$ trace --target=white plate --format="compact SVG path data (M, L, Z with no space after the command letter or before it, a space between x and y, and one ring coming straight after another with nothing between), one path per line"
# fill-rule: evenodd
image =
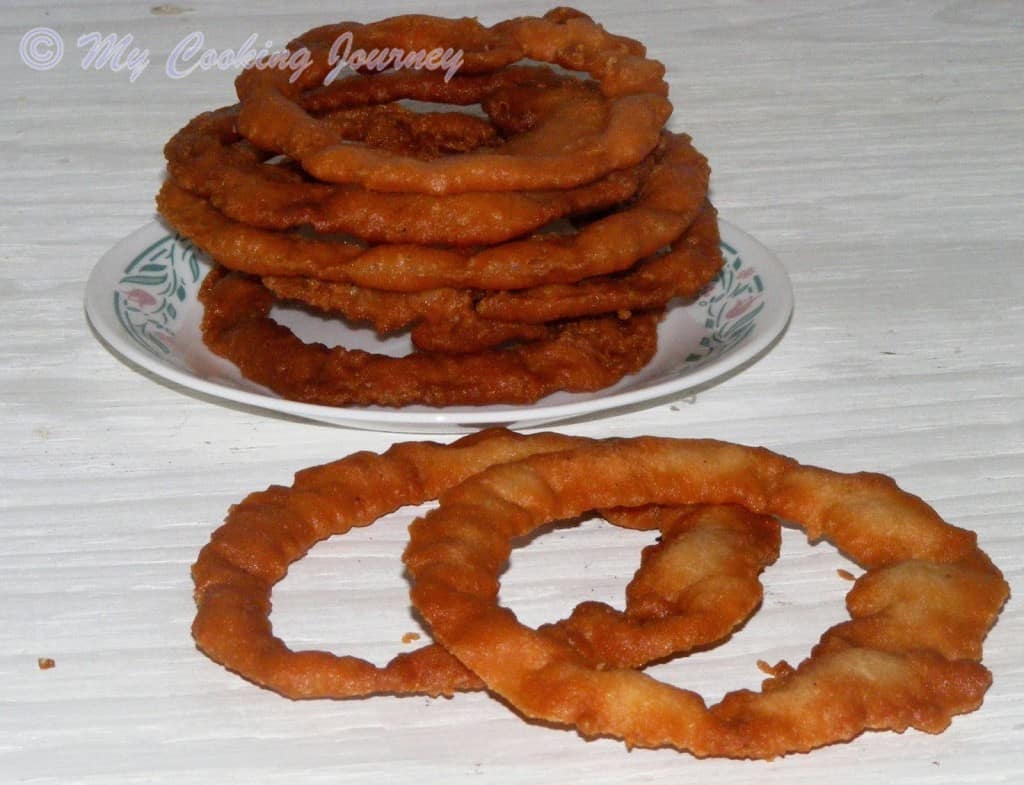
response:
M85 305L88 318L103 340L124 358L174 383L223 399L332 424L385 431L450 433L492 425L527 428L569 419L600 415L653 402L719 380L753 361L771 347L787 325L793 306L791 282L775 256L750 236L722 220L721 229L725 266L716 280L696 303L671 308L660 326L658 353L643 370L600 392L583 394L556 393L528 406L385 407L343 408L293 402L243 378L232 364L206 350L198 330L202 311L195 295L209 265L202 253L157 221L142 227L106 253L92 272L86 288ZM303 338L398 355L410 349L408 338L378 339L370 329L355 328L317 318L301 310L280 309L273 314Z

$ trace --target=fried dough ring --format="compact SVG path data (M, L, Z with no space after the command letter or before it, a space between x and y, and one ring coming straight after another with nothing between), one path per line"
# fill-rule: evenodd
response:
M648 363L656 350L658 314L648 311L623 321L614 317L580 320L562 325L551 338L477 353L456 355L420 352L397 358L337 347L303 343L291 330L269 318L274 296L257 280L215 267L201 286L199 297L205 308L201 328L204 342L210 350L234 363L245 377L271 389L286 399L331 406L376 405L395 407L414 404L437 406L533 402L555 391L591 391L605 388Z
M540 324L560 319L615 312L627 312L658 307L676 298L693 299L716 277L723 263L716 209L709 203L684 235L671 246L668 252L642 261L634 268L618 276L604 276L584 279L572 285L549 284L523 290L499 292L485 295L475 305L476 314L483 319L513 323Z
M345 284L327 283L309 278L285 277L265 277L260 280L280 300L300 303L325 314L339 316L353 322L369 323L380 335L392 334L410 327L410 337L415 348L427 352L464 353L478 352L512 341L535 341L550 338L557 332L557 328L544 324L530 324L493 321L480 318L474 310L472 293L464 290L442 289L410 293L387 292Z
M756 515L736 505L695 505L691 506L604 510L601 515L616 525L635 529L660 531L658 542L644 549L640 567L626 589L626 610L619 611L606 604L594 601L579 603L564 621L539 628L540 633L565 641L588 662L599 667L638 668L725 639L762 604L763 588L757 576L778 558L781 527L773 517Z
M612 35L584 15L572 11L539 18L523 17L485 28L472 20L451 20L430 16L397 17L370 24L344 23L313 30L290 43L289 50L305 49L311 53L310 64L298 77L290 70L249 68L236 79L236 87L241 104L239 127L243 135L259 147L290 156L315 178L326 182L357 183L371 190L447 194L475 191L530 190L574 187L639 162L652 151L671 111L662 64L646 58L638 42ZM364 49L398 48L407 51L445 47L464 49L464 73L490 73L520 59L530 59L588 73L596 79L609 101L597 115L584 114L571 101L540 125L501 148L426 161L383 152L364 145L346 144L329 126L306 112L300 104L302 93L322 83L333 69L327 58L331 43L351 33L354 47Z
M396 103L383 104L334 110L322 117L347 140L360 141L382 150L410 152L425 161L444 155L469 152L494 143L500 139L498 129L485 118L456 111L414 111Z
M206 202L167 180L156 198L159 211L170 224L225 267L257 275L295 275L346 282L383 290L411 292L444 287L486 289L520 289L547 283L568 283L629 268L638 260L654 254L681 236L703 208L709 179L708 163L684 135L665 134L664 151L645 180L633 204L596 220L567 236L545 234L477 250L403 244L366 246L352 242L264 230L229 220Z
M491 464L580 445L585 440L551 434L524 436L498 429L468 436L447 447L429 442L397 444L381 455L364 452L298 473L291 487L274 486L235 505L192 566L197 611L192 630L197 644L210 658L256 683L293 699L358 697L384 693L444 695L483 687L476 677L436 643L398 656L382 668L358 658L319 651L294 652L273 635L269 618L272 586L284 577L289 566L319 541L367 525L402 506L422 503ZM756 575L776 558L779 545L779 525L767 518L715 507L616 516L631 528L662 529L662 541L645 549L642 565L627 589L627 610L621 613L599 603L582 603L570 619L552 627L549 633L586 647L590 661L620 666L641 665L658 655L675 654L725 638L760 603L761 587ZM612 618L610 636L591 623L596 616Z
M172 138L165 148L169 173L178 185L205 199L230 219L265 229L285 229L308 225L318 232L351 234L372 243L413 243L459 246L490 245L526 234L555 219L610 207L634 196L645 173L644 164L611 173L600 180L571 189L554 191L473 193L439 197L424 194L376 193L357 186L319 184L262 162L258 157L240 151L233 145L241 138L235 127L238 107L228 107L198 116ZM340 131L345 138L356 137L380 144L371 133L354 133L354 129ZM459 124L483 120L460 114ZM481 130L473 137L474 147L483 141ZM420 137L412 147L424 150ZM413 118L422 116L405 110ZM387 104L372 109L391 107Z
M492 321L480 318L474 309L473 292L448 288L409 293L389 292L307 278L273 276L261 278L263 284L277 297L286 301L297 302L326 314L340 316L350 321L368 323L381 335L388 335L411 327L410 337L415 348L426 351L453 353L477 352L511 341L535 341L551 337L555 330L547 325Z
M378 105L404 100L468 107L479 104L497 91L524 87L541 88L569 88L593 83L557 73L548 66L526 65L512 65L484 72L468 74L463 71L449 79L444 75L428 71L405 69L372 74L354 74L327 84L318 84L300 95L298 101L304 110L315 117L339 110ZM512 134L522 133L535 127L538 117L497 113L504 132Z
M370 323L381 335L412 327L412 344L423 350L456 352L477 351L511 340L536 340L546 335L544 324L558 320L611 313L624 313L661 307L674 298L693 299L715 277L722 265L716 210L708 204L685 235L666 253L643 261L625 274L585 279L573 285L547 285L515 292L494 292L475 296L472 292L448 288L409 293L389 292L347 284L300 277L265 276L262 281L278 298L300 302L326 313L337 314L354 321Z
M844 474L806 466L768 451L706 440L674 440L649 437L604 443L491 468L441 496L441 506L413 524L405 561L414 582L411 597L437 640L484 680L488 687L529 718L576 728L585 737L612 736L634 747L673 747L701 757L768 758L852 739L868 729L944 731L953 716L978 708L992 676L979 662L982 642L1008 596L1008 584L977 545L974 533L948 525L920 499L899 489L891 479L877 474ZM672 505L695 503L732 503L798 523L812 540L826 538L866 569L846 599L852 619L828 630L800 666L779 665L760 693L738 689L709 709L699 695L627 669L594 669L569 646L527 628L496 604L499 566L508 559L511 538L528 533L546 521L567 518L596 507L653 503Z
M376 519L403 506L419 504L437 497L441 491L496 462L570 446L578 441L552 433L528 437L500 431L486 431L466 437L447 447L427 442L398 443L381 456L363 451L338 461L298 472L290 489L278 486L253 494L231 509L223 526L216 530L192 567L197 613L191 630L199 648L212 659L256 683L292 698L353 697L382 693L422 693L437 695L478 688L480 681L442 648L434 644L398 656L382 669L360 659L316 651L293 652L271 632L271 588L286 575L288 567L321 540L373 523Z

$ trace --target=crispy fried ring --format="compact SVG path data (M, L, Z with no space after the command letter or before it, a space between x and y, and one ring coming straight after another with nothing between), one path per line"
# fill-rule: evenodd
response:
M614 170L634 165L651 152L671 111L662 65L643 56L640 44L607 33L587 16L574 12L546 17L509 20L489 29L469 20L451 20L428 16L398 17L366 25L346 23L313 30L289 44L289 49L310 51L309 67L297 74L287 69L250 68L237 77L236 86L241 105L239 125L243 135L259 147L290 156L315 177L326 182L357 183L372 190L448 194L461 192L569 188L594 180ZM344 144L333 129L306 112L300 104L303 92L324 82L334 67L329 61L330 44L349 34L356 49L392 48L413 51L417 45L465 49L463 68L469 73L489 72L525 58L586 72L596 78L608 100L601 111L581 114L576 102L570 101L539 125L503 148L425 161L384 152L359 144Z
M291 330L269 317L274 295L257 280L215 267L201 286L199 297L205 308L201 328L207 348L234 363L245 377L271 389L286 399L333 406L362 405L401 406L415 404L438 406L533 402L555 391L589 391L603 389L648 363L656 350L659 313L645 312L623 321L614 317L579 320L562 325L551 338L477 353L456 355L418 352L400 358L320 344L304 344Z
M212 659L256 683L292 698L350 698L382 693L443 695L483 687L476 677L436 643L398 656L382 668L358 658L319 651L294 652L273 635L269 618L272 588L316 542L369 524L404 505L419 504L494 463L581 445L583 439L547 434L525 437L501 429L470 435L447 447L427 442L398 444L382 455L364 452L298 473L291 488L276 486L249 496L233 508L192 566L197 611L192 630L198 646ZM627 609L624 614L598 603L582 604L571 619L551 627L551 632L586 646L591 661L621 666L645 664L639 652L665 652L663 628L674 624L672 655L722 639L757 607L762 591L756 575L778 555L779 525L772 520L720 507L635 516L619 515L631 528L662 528L662 541L644 551L643 563L627 589ZM598 613L614 619L612 640L589 622ZM653 648L646 643L657 631L661 646ZM712 607L725 598L729 610ZM705 624L710 610L716 618L716 624Z
M335 110L325 115L323 119L331 124L347 140L357 140L382 150L409 152L426 161L444 155L469 152L496 142L500 138L498 129L485 118L456 111L414 111L398 103L383 104Z
M577 442L568 437L549 434L527 437L500 431L486 431L463 438L448 448L427 442L397 444L382 455L361 452L338 461L298 472L290 489L278 486L250 495L231 510L223 526L216 530L192 567L197 613L191 630L199 648L212 659L252 681L292 698L353 697L378 693L423 693L437 695L478 688L479 681L441 648L433 644L398 656L382 669L356 657L344 657L318 651L291 652L272 632L270 617L272 587L285 576L289 564L303 556L316 542L369 524L404 505L416 505L437 497L441 491L496 462L567 447Z
M763 594L759 573L778 558L781 528L774 518L755 514L735 505L701 505L681 507L651 507L634 510L604 510L603 516L618 526L662 532L658 542L643 549L641 567L627 586L624 612L598 602L581 602L564 621L539 628L540 633L565 641L590 663L603 667L636 668L725 639L760 606Z
M768 758L852 739L868 729L944 731L953 716L978 708L992 676L979 662L982 642L1008 596L1008 585L976 543L975 534L949 525L920 499L899 489L890 478L875 474L844 474L806 466L768 451L706 440L676 440L648 437L597 444L488 469L442 496L439 508L413 524L405 561L413 580L412 597L436 639L526 717L576 728L584 737L612 736L636 747L673 747L703 757ZM760 693L736 690L710 709L698 695L626 669L595 670L570 647L527 628L495 604L499 569L509 556L511 538L528 533L546 521L567 518L599 506L672 504L729 503L798 523L813 541L825 537L866 569L846 599L852 619L830 629L799 667L778 666Z
M480 103L498 90L523 87L544 88L558 88L578 84L574 78L556 73L551 67L531 65L515 65L485 72L471 74L459 73L448 79L445 75L419 70L397 70L369 75L356 74L322 85L318 85L302 93L298 100L303 109L316 117L338 110L377 105L404 100L469 107ZM504 131L514 134L530 130L536 123L536 118L516 116L502 112Z
M683 237L676 241L666 253L644 260L631 270L617 276L604 276L584 279L572 285L549 284L523 290L500 292L486 295L477 302L475 311L482 319L513 323L538 324L566 318L614 312L626 312L657 307L675 298L693 299L718 275L723 263L716 209L708 204Z
M492 321L480 318L474 309L473 292L448 288L409 293L389 292L307 278L291 277L263 277L262 283L280 299L303 304L323 313L339 316L353 322L367 323L380 334L386 335L411 327L410 337L415 348L426 351L452 353L478 352L511 341L534 341L551 337L555 330L547 325Z
M355 323L368 323L378 334L387 335L411 327L410 336L414 347L427 352L464 353L478 352L512 341L535 341L552 337L557 329L546 324L530 324L493 321L480 318L473 309L473 293L464 290L437 289L424 292L400 293L369 289L348 284L327 283L309 278L287 277L263 277L262 282L276 297L284 301L297 302L326 314L338 316Z
M232 269L258 275L300 275L326 280L343 281L390 291L418 291L443 287L489 289L520 289L547 283L571 283L584 278L622 270L666 247L683 234L703 208L710 174L707 162L684 135L666 134L663 154L645 180L635 201L625 208L595 220L568 236L544 234L479 250L401 244L366 246L352 242L264 230L229 220L206 202L167 180L157 197L157 208L170 224L221 264Z
M235 127L237 107L229 107L197 116L170 140L165 148L169 172L175 182L196 195L209 199L212 205L233 220L265 229L286 229L308 224L318 232L351 234L372 243L415 243L459 246L486 245L502 242L534 230L556 218L607 208L629 199L637 190L646 168L641 164L572 189L554 191L473 193L441 197L419 194L381 194L358 187L311 182L297 174L287 173L235 148L240 137ZM360 138L380 144L367 126L340 130L344 138ZM462 114L458 123L485 121ZM476 146L484 139L479 129L471 139ZM422 138L418 136L411 147L423 150ZM389 103L373 109L390 107Z
M573 285L547 285L515 292L496 292L475 296L472 292L448 288L409 293L389 292L348 284L301 277L265 276L262 282L279 298L300 302L326 313L338 314L349 320L368 323L384 335L410 327L413 344L423 350L455 352L477 351L511 340L536 340L545 336L544 324L557 320L662 307L673 298L694 298L719 272L722 262L716 213L709 203L685 235L667 253L644 260L626 274L585 279Z

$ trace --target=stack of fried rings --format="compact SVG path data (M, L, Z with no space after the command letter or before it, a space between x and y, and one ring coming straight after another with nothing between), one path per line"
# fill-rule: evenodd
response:
M304 71L251 67L236 81L240 104L200 115L167 142L168 178L157 199L165 220L209 255L218 266L201 290L204 341L212 350L236 363L244 375L291 399L329 405L369 405L529 403L557 390L588 391L605 388L649 362L657 347L657 323L669 300L694 297L714 278L722 263L715 210L708 201L709 165L684 136L663 128L671 111L661 64L647 58L640 43L609 33L580 12L560 8L540 18L524 17L484 28L476 20L402 16L367 25L345 23L312 30L288 45L311 53ZM270 316L280 301L296 302L388 334L409 329L414 352L399 358L304 342ZM332 71L331 46L345 34L362 49L459 48L464 57L457 75L409 69L359 73L324 83ZM408 100L455 106L455 111L417 111ZM478 105L482 117L463 111Z
M576 729L585 737L612 736L636 747L675 747L701 757L769 758L848 740L869 729L943 731L953 715L977 709L992 678L980 663L982 642L1008 596L1008 586L969 532L946 524L932 509L881 474L841 474L804 465L766 450L707 440L637 439L595 441L552 434L522 435L496 429L464 438L449 446L416 442L395 445L384 454L361 453L298 473L292 487L272 487L236 505L193 566L198 611L192 630L201 650L244 677L293 698L346 698L381 694L443 694L486 687L528 718ZM412 599L437 641L379 668L363 660L317 651L293 652L271 634L270 589L315 542L370 523L390 510L438 496L439 506L413 523L404 559L413 583ZM696 693L663 684L633 668L723 641L758 608L762 595L758 575L779 553L778 515L804 528L811 539L826 538L866 569L846 598L852 619L831 628L797 668L779 662L760 693L735 690L710 709ZM597 508L618 526L661 530L660 542L645 549L623 612L595 602L581 603L566 620L531 631L498 604L499 574L509 558L512 540L550 521L570 519Z

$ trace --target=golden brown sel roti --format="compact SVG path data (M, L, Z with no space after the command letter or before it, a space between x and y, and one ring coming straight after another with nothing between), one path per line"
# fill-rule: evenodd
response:
M313 30L293 41L288 49L311 51L311 63L296 80L288 70L249 69L239 76L236 85L241 107L238 126L244 135L260 148L290 156L317 179L327 182L356 183L375 191L449 194L476 191L527 190L573 187L639 162L653 150L670 111L662 64L646 58L642 46L633 40L611 35L585 15L575 11L539 18L523 16L486 29L473 20L453 20L426 16L398 17L371 24L343 23ZM396 47L410 52L418 43L463 50L462 74L492 73L525 58L592 75L607 101L590 110L571 101L508 146L424 162L411 156L390 155L368 146L347 144L330 126L306 112L299 99L305 91L320 86L332 71L327 54L336 40L349 34L355 48Z
M193 566L197 612L192 631L198 645L209 657L256 683L292 698L351 698L383 693L449 695L457 691L483 688L481 682L444 649L434 644L398 656L382 668L355 657L319 651L294 652L273 635L269 617L271 588L316 542L370 523L401 506L422 503L491 464L580 445L586 440L553 434L522 436L501 429L468 436L448 446L426 442L398 444L383 454L361 453L298 473L291 488L276 486L249 496L233 508ZM566 638L593 663L640 666L651 660L685 652L723 639L757 607L762 593L757 575L778 555L779 527L775 521L732 508L711 507L636 513L619 511L611 516L629 527L662 531L661 542L646 549L641 566L628 588L625 613L595 602L579 606L571 618L551 627L549 634ZM598 615L611 619L608 625L594 623Z
M421 350L460 353L478 351L514 340L537 340L550 336L554 321L613 313L621 314L657 308L677 297L688 301L698 295L713 279L723 265L715 210L709 204L682 238L676 241L667 253L646 259L624 274L592 277L573 284L551 284L513 292L478 292L449 288L408 293L383 291L355 285L294 276L263 276L263 284L281 300L300 302L324 313L339 315L350 321L367 323L380 334L391 334L410 327L413 345Z
M683 235L705 206L709 173L706 159L695 150L686 136L666 134L662 150L633 203L582 226L569 235L541 234L480 249L469 249L407 244L370 245L357 241L262 229L228 219L205 200L189 193L169 179L158 194L158 208L167 221L219 263L232 269L258 275L304 276L349 283L382 290L410 292L446 287L498 290L526 288L548 283L572 283L591 276L618 272L657 252Z
M493 467L442 495L440 507L413 524L405 561L414 583L411 597L437 639L500 696L528 718L575 728L586 737L611 736L637 747L673 747L701 757L771 758L852 739L867 730L942 732L954 716L979 708L992 676L980 663L981 645L1008 595L1008 585L969 532L947 524L922 500L899 489L891 479L878 474L842 474L804 465L766 450L707 440L677 440L646 437L600 443ZM811 540L827 539L866 570L847 597L851 620L827 630L808 658L794 667L781 664L759 693L737 689L709 708L699 695L625 668L595 669L570 646L521 625L510 612L495 605L492 585L510 552L510 542L547 521L567 518L596 507L649 505L736 504L758 514L776 515L803 528ZM430 547L438 539L450 543L445 552Z
M685 136L664 127L671 111L663 69L637 41L610 33L579 10L559 7L541 17L517 17L487 27L474 20L408 15L367 24L344 22L312 29L289 44L294 68L255 63L235 80L239 104L198 115L169 140L165 148L169 176L156 199L165 222L226 269L263 279L262 283L217 271L204 291L204 340L213 351L238 363L244 375L292 400L339 406L527 404L556 391L591 392L606 388L649 363L657 347L657 322L670 300L695 297L722 266L715 213L708 203L709 164ZM271 319L267 291L386 335L408 329L415 351L399 359L303 343ZM350 51L450 52L450 67L335 68L338 44Z
M778 558L781 527L776 519L751 513L735 505L695 505L691 506L604 510L603 517L623 527L660 531L658 542L644 549L640 568L626 589L626 607L621 611L595 601L580 603L564 621L539 628L542 633L565 641L589 662L605 667L636 668L726 640L737 626L757 611L764 596L759 573Z
M361 453L298 473L291 487L274 486L235 505L193 567L198 612L192 629L199 647L214 660L261 685L293 698L360 697L383 693L444 695L485 686L528 718L577 728L585 737L614 736L633 746L674 747L701 757L770 758L851 739L870 729L942 731L955 715L977 709L992 677L980 663L982 643L1008 595L1008 586L969 532L949 525L924 503L879 474L842 474L804 465L766 450L713 441L646 437L597 441L546 433L524 436L498 429L468 436L447 446L426 442L399 443L383 454ZM271 633L270 589L318 541L371 523L385 513L439 496L441 505L413 524L404 559L413 581L412 598L438 640L378 668L365 660L318 651L293 652ZM771 514L796 522L812 539L827 538L865 569L846 598L851 619L829 629L801 664L757 665L769 675L760 692L736 689L710 708L693 692L659 682L632 668L725 640L761 603L760 573L779 553L779 529ZM622 527L660 531L659 541L646 549L627 591L624 612L593 602L582 603L563 621L530 631L496 603L499 573L507 562L512 540L549 521L571 518L606 505L604 517Z
M529 403L557 391L590 391L606 387L647 364L656 350L659 313L643 312L622 320L614 316L583 319L560 325L549 338L467 354L415 352L401 358L303 342L288 328L274 321L269 314L275 299L259 280L215 267L203 283L199 297L205 308L201 328L204 342L210 350L234 363L245 377L291 400L330 406L366 405L401 406L417 404L430 406Z
M482 192L445 196L404 193L379 193L352 185L327 184L268 161L242 140L236 126L238 107L234 106L199 115L173 137L165 149L170 174L178 184L234 220L264 229L287 229L307 225L322 233L349 233L372 243L415 243L460 246L493 245L528 233L557 218L610 208L633 197L648 165L641 163L571 189ZM430 157L468 151L493 143L498 131L483 119L456 112L418 113L392 103L349 106L335 110L324 118L344 139L362 141L377 149ZM501 107L502 115L517 119L529 95L510 89L528 78L539 81L538 69L515 68L480 78L455 76L455 80L473 80L473 90L462 90L458 101L487 100L487 106ZM410 93L435 101L461 85L441 82L428 72L397 71L378 78L395 89L380 91L374 99L388 99ZM429 80L440 83L446 91L415 91L411 88ZM372 82L370 77L354 77L335 84Z
M582 279L574 284L548 284L522 290L497 292L483 296L476 305L476 313L484 319L534 324L572 317L649 309L676 299L691 300L697 297L715 278L723 264L716 210L708 203L683 236L676 240L665 253L645 259L624 273Z
M339 316L354 322L368 323L382 336L409 328L413 346L420 350L461 354L481 351L513 341L534 341L552 336L555 328L544 325L504 322L484 319L476 314L473 295L470 291L449 288L409 293L390 292L306 278L269 276L261 279L265 287L281 300L301 303L323 313Z

